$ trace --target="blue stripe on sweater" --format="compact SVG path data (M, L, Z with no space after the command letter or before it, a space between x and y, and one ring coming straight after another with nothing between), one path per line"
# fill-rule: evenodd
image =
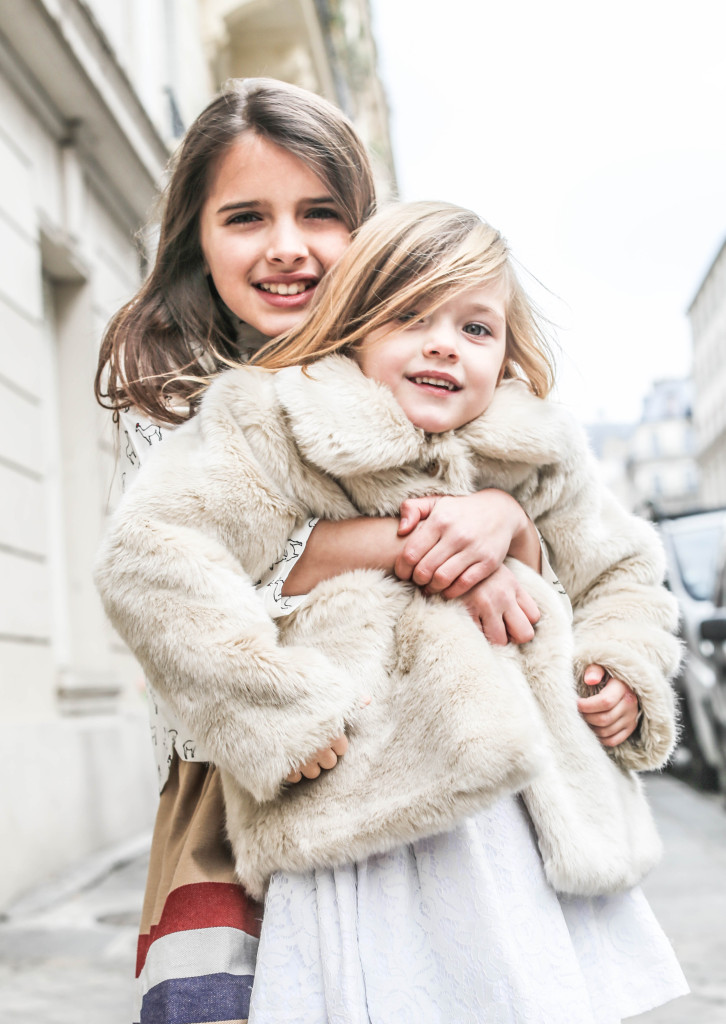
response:
M139 1024L207 1024L248 1018L253 976L249 975L240 976L221 973L217 974L167 980L151 988L143 998Z

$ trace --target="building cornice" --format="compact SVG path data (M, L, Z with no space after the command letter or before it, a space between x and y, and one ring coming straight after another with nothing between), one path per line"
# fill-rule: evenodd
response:
M0 0L0 65L36 115L60 142L68 136L70 128L80 152L108 183L137 223L146 217L168 157L168 148L155 128L87 5L77 0Z

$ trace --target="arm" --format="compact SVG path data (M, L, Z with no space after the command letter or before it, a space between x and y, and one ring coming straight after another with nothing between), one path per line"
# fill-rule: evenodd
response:
M540 616L532 601L520 601L521 590L509 573L498 572L507 553L540 572L541 554L538 532L517 501L503 491L488 489L472 495L413 499L403 503L400 520L362 518L340 522L319 522L308 539L307 547L284 582L282 595L297 595L309 592L320 581L355 568L378 568L427 588L428 593L442 592L445 598L454 598L470 592L468 605L475 620L485 626L486 635L509 637L519 643L531 639L531 625ZM492 577L491 596L479 582Z
M306 593L322 580L356 568L379 568L450 598L460 596L499 567L508 554L539 571L541 552L537 531L516 500L505 492L491 488L469 495L410 499L402 504L400 521L392 518L361 518L337 522L319 522L311 534L304 552L287 578L283 593L293 595Z
M309 593L319 582L355 569L380 569L392 575L396 561L405 543L398 533L399 525L397 518L366 518L362 517L337 522L320 520L316 525L309 537L305 548L287 577L282 590L283 595L295 596Z

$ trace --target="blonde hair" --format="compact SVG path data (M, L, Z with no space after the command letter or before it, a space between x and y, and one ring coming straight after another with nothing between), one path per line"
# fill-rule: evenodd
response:
M274 79L231 80L191 125L171 165L172 171L164 196L160 238L154 266L138 294L113 317L103 339L94 389L100 405L117 411L131 404L158 422L180 423L193 413L206 386L217 372L240 361L236 320L220 300L206 271L199 235L199 221L214 171L232 145L249 132L277 145L298 158L320 178L339 207L347 227L353 232L374 211L375 199L373 176L365 149L349 120L331 103L308 91Z
M250 361L269 370L291 365L308 365L330 353L351 350L374 330L409 312L426 315L458 293L489 281L503 284L506 297L506 347L502 378L522 378L535 395L545 397L554 384L554 365L542 320L517 278L508 245L499 232L469 210L445 203L420 202L394 205L378 213L359 229L352 243L320 285L314 309L301 325L264 346Z

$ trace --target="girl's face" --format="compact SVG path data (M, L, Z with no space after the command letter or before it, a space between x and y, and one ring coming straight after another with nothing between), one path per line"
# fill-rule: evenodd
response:
M349 244L349 230L326 185L297 157L273 143L248 132L232 145L217 167L200 215L200 240L207 270L224 304L243 321L270 337L288 330L302 321L320 280Z
M503 286L498 283L485 283L454 296L429 315L419 319L414 312L374 331L365 339L355 355L363 374L389 387L411 423L427 432L438 433L458 428L483 413L490 404L503 367L506 344L506 303Z

